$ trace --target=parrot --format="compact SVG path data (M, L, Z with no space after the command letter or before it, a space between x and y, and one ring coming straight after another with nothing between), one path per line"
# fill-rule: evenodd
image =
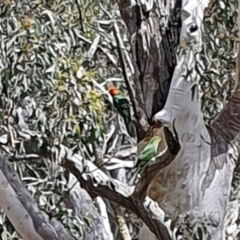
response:
M113 104L116 109L123 119L127 129L128 133L131 137L134 137L135 135L135 127L134 123L131 118L130 105L126 97L123 93L121 93L119 89L118 89L113 85L109 87L108 91L111 96L112 96L113 100Z
M161 140L161 137L159 136L153 136L149 141L148 143L141 152L138 158L138 163L137 165L140 171L142 169L151 161L151 159L157 156L158 152L158 147Z

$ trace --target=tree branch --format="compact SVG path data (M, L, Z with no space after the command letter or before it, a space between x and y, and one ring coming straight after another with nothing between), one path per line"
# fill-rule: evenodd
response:
M122 42L118 27L116 23L114 23L113 30L115 38L117 43L117 47L118 51L123 74L124 78L128 91L132 104L134 112L134 116L135 116L137 120L135 123L136 123L137 135L138 135L140 139L147 131L149 127L149 126L145 112L140 107L138 103L134 87L134 83L131 81L127 75L127 66L126 68L125 59L122 50L124 47L123 42Z
M67 168L70 172L74 174L81 184L88 192L92 197L100 196L108 199L132 211L143 220L156 235L160 240L170 240L169 236L164 226L161 221L149 218L149 209L145 209L144 204L145 199L134 198L134 195L124 196L116 191L119 190L111 186L111 181L110 176L108 181L109 185L105 185L99 184L97 188L94 183L93 184L94 179L85 180L82 176L81 172L80 172L78 167L76 167L75 163L71 161L67 160L63 165L63 167ZM127 184L124 188L128 188Z
M212 128L225 139L227 144L231 142L236 136L240 130L240 74L239 70L240 62L240 57L238 57L237 64L238 72L238 76L236 81L236 85L234 91L234 92L228 103L225 107L223 111L219 113L219 114L214 120L211 124ZM240 47L238 50L238 56L240 56Z
M162 156L156 159L156 162L147 167L141 175L141 177L138 183L137 184L136 189L134 193L134 196L137 198L144 199L146 196L149 185L160 169L162 169L168 165L173 161L177 154L174 155L169 152L169 150L167 150L167 152Z
M0 205L4 210L9 219L15 228L20 234L24 239L29 240L36 239L36 240L59 239L74 240L75 238L70 235L63 226L63 225L54 219L49 220L48 216L43 212L39 210L35 202L32 197L26 189L21 181L19 177L13 170L11 166L8 161L8 157L1 153L0 156Z

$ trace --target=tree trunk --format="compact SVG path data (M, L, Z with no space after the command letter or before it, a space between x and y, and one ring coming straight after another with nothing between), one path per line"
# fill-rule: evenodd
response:
M8 161L8 157L4 156L1 152L0 157L0 183L1 181L0 190L0 205L3 209L11 222L22 238L26 240L30 240L34 239L38 240L53 239L59 239L74 240L75 238L64 228L62 224L55 219L54 218L50 219L45 213L39 210L34 200L24 186L19 177L14 171Z
M210 234L213 239L224 239L224 222L229 195L233 171L238 154L229 142L235 140L240 126L238 122L237 105L239 97L236 96L238 88L235 92L225 110L209 127L205 127L201 110L200 96L197 89L200 84L206 96L204 99L202 108L205 114L205 119L212 119L222 108L209 100L209 96L214 97L215 92L208 89L206 82L216 88L216 84L220 82L221 88L217 90L220 96L217 102L225 103L233 84L232 77L236 75L235 55L236 45L234 38L236 34L236 17L237 1L222 1L224 10L228 5L228 20L225 12L221 10L217 12L219 1L211 1L205 16L205 31L209 34L203 36L204 45L200 56L190 46L183 50L178 50L178 62L172 79L173 70L176 64L174 53L179 40L180 20L180 2L170 1L165 5L162 1L154 1L138 3L118 0L122 16L128 28L132 45L132 52L135 69L134 83L137 101L142 111L137 110L136 117L139 123L143 115L151 125L151 117L162 109L159 119L166 124L179 140L181 145L181 149L176 158L166 167L159 171L149 187L149 196L159 203L160 207L175 220L186 211L192 220L198 217L204 217L212 223ZM191 24L196 23L200 29L202 17L201 7L206 8L208 3L203 1L182 1L182 25L180 43L185 46L191 39L198 48L202 46L202 35L199 29L194 37L187 31ZM216 37L223 44L221 48L213 45ZM220 37L223 31L230 32L233 38L225 36ZM220 49L226 52L228 61L222 58ZM198 10L197 20L191 19L194 15L193 8ZM146 135L139 131L138 140L140 141ZM217 55L216 59L211 59L207 51ZM222 88L227 82L229 91ZM168 94L171 77L172 81L170 92ZM220 31L213 32L216 27ZM218 26L221 20L222 28Z
M240 83L235 81L236 71L236 34L237 30L236 19L237 0L211 1L209 7L205 13L205 36L201 29L204 11L209 1L200 0L166 1L161 0L143 1L135 1L117 0L121 15L128 29L132 50L134 73L133 78L127 76L125 58L119 54L125 80L132 103L136 121L138 146L139 150L154 135L161 135L161 155L142 172L140 181L134 185L113 177L97 168L93 162L88 159L83 160L83 156L62 144L57 144L50 148L48 154L56 154L58 163L73 173L92 197L101 196L129 209L141 218L158 239L163 240L177 239L190 236L194 239L209 239L220 240L225 238L225 227L230 240L233 235L232 225L236 230L237 220L234 211L239 209L238 196L238 169L233 173L239 154L239 131L240 127L239 106L240 102L239 91ZM45 220L44 215L38 211L31 198L25 198L29 196L7 163L6 158L1 159L2 194L8 198L2 198L0 203L19 232L25 239L74 239L56 220ZM44 136L24 128L24 138L30 141L33 137L43 140ZM16 206L28 217L20 222ZM233 82L236 82L235 91L224 108L226 99L230 96ZM228 203L232 183L233 187L231 203ZM114 23L114 35L119 36L115 22ZM201 101L200 85L204 93L203 101ZM215 99L218 94L221 100L211 101L211 97ZM13 211L9 207L9 202L14 206ZM31 230L26 232L25 225ZM118 45L122 44L118 37Z

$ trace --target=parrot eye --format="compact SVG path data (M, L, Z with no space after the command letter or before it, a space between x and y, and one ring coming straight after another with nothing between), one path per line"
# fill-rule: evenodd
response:
M198 30L198 26L196 24L192 24L189 29L190 33L192 33Z

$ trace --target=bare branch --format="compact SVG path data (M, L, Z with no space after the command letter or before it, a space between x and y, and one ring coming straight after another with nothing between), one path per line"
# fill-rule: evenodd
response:
M98 187L95 187L93 182L91 179L87 180L83 179L79 170L75 165L76 164L68 160L62 165L67 168L72 173L73 173L80 182L83 187L87 190L92 197L100 196L108 199L132 211L137 215L144 221L145 221L158 237L163 240L167 240L169 239L168 234L165 229L165 228L159 220L151 219L148 216L148 211L150 210L144 208L143 204L144 200L142 200L138 198L133 197L132 194L127 197L124 196L118 192L116 191L119 190L112 187L110 183L109 186L99 184ZM157 229L152 229L155 227L153 226L158 226ZM124 187L128 188L127 186Z
M79 0L75 0L75 4L76 3L79 14L79 24L81 27L82 32L84 33L83 21L81 7L79 2L77 1Z
M116 21L114 24L113 30L115 38L117 43L119 56L122 68L122 70L125 81L128 91L132 104L134 112L134 116L135 116L137 120L136 124L136 128L138 133L138 136L140 136L139 132L144 132L146 133L149 127L149 125L147 121L147 118L144 112L140 107L137 100L136 95L134 87L133 89L134 84L130 79L127 74L127 66L126 66L124 54L123 55L122 49L124 49L124 46L122 41L121 38L117 24L116 25Z
M159 171L161 169L162 169L172 162L176 156L170 153L168 149L167 151L163 156L156 160L156 162L155 162L146 168L145 170L141 175L140 181L137 183L136 190L134 194L135 197L138 198L138 197L142 199L147 195L147 191L150 183Z

